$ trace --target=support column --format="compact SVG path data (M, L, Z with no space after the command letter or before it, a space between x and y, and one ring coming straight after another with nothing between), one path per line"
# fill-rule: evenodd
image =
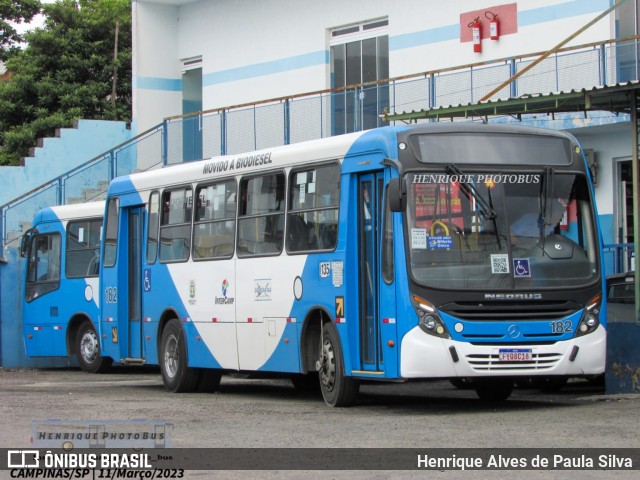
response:
M640 126L638 112L638 95L637 90L633 90L631 97L631 115L632 137L632 184L633 206L633 212L634 250L635 290L635 317L636 321L640 321L640 279L639 256L639 248L640 240L639 235L640 231L639 222L640 216L639 165L639 144Z

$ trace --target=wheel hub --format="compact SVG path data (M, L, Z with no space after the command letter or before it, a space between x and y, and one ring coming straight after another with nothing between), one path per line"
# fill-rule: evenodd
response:
M96 334L92 331L86 331L83 336L80 343L80 347L82 358L88 363L92 363L98 356L99 351L98 340Z
M334 388L336 372L335 365L335 354L331 343L328 339L324 341L323 345L320 369L320 376L322 384L326 389L330 391Z
M167 340L165 345L164 354L164 361L165 371L167 375L171 378L175 377L177 373L179 361L179 351L177 338L172 334Z

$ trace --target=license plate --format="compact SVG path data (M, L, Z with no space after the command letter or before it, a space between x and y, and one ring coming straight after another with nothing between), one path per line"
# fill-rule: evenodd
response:
M532 360L532 349L499 349L499 361L503 362L523 362Z

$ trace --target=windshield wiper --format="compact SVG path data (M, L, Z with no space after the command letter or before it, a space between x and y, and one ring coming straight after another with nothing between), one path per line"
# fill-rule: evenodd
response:
M546 236L546 227L553 225L551 216L552 202L550 202L551 195L553 194L553 187L554 172L552 167L545 167L540 192L540 208L538 221L541 246L544 252L544 244Z
M501 244L500 235L498 231L496 219L497 215L491 204L484 199L476 188L474 184L470 183L459 182L460 188L469 196L474 198L485 216L487 218L492 221L494 230L496 234L496 238L499 250L502 248ZM446 169L447 173L461 176L465 174L457 167L453 164L447 164ZM491 203L491 196L489 191L489 199Z
M485 216L489 219L494 220L498 216L494 210L481 195L473 184L467 183L459 182L460 188L469 196L474 198L480 206ZM465 175L458 167L453 164L448 164L446 168L447 173L460 176Z

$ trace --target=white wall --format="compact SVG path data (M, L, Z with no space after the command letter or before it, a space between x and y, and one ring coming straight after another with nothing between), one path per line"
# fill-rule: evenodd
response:
M631 158L631 144L632 134L630 122L621 123L591 128L579 129L571 132L578 138L584 149L594 149L598 165L598 175L596 191L596 202L598 210L604 244L618 243L616 232L619 227L616 213L619 208L617 204L618 192L618 186L615 175L616 163L613 159Z
M133 126L139 133L161 122L166 116L182 114L181 72L178 57L179 40L177 36L179 8L175 6L138 1L132 4L134 21L133 32Z
M162 117L181 114L180 91L162 90L162 81L155 86L150 79L165 79L180 83L181 59L202 56L204 84L203 109L211 109L329 88L329 29L381 17L389 17L390 73L392 77L544 50L552 47L609 7L609 0L530 0L518 2L518 33L502 36L499 41L483 40L483 53L474 53L470 42L460 43L460 13L495 6L501 2L478 0L451 0L438 2L421 0L326 0L322 2L311 0L225 0L186 2L175 0L140 0L134 4L136 37L135 70L137 92L134 98L139 129L159 123ZM607 17L572 42L578 44L612 38L611 19Z

